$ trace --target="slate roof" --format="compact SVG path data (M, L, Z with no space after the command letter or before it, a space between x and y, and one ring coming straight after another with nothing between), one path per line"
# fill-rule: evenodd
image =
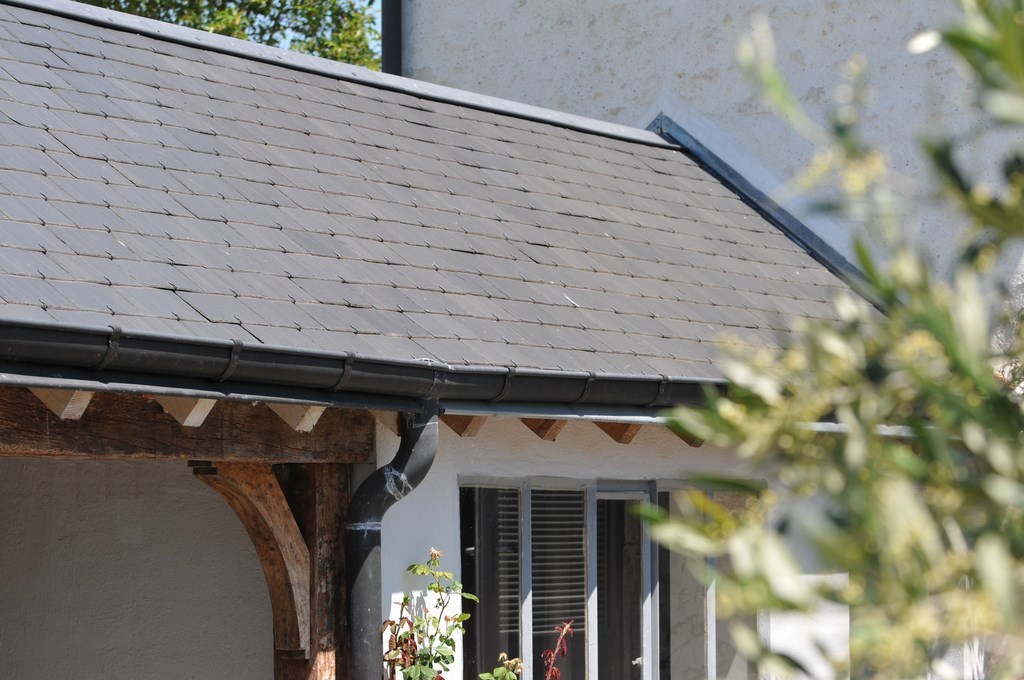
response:
M454 366L510 367L714 381L720 337L729 334L753 345L774 345L802 319L833 319L831 299L847 285L681 151L652 134L499 102L481 106L475 98L402 80L66 3L0 2L0 307L0 324L34 323L119 329L135 332L399 360L427 359Z

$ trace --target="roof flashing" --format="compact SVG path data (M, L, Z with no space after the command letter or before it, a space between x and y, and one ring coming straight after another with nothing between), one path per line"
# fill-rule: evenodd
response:
M791 213L758 188L730 165L668 116L662 112L649 124L648 129L677 145L726 186L732 190L770 222L781 230L827 268L851 284L855 284L863 280L863 275L858 268Z

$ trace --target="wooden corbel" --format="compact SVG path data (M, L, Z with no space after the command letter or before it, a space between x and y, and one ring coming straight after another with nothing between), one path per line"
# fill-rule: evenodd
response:
M472 416L464 415L444 414L439 417L448 427L461 437L473 437L477 435L485 422L487 418L484 416Z
M315 406L272 403L267 403L268 407L292 428L298 432L311 432L314 427L326 410L326 406Z
M47 388L29 388L29 390L61 420L80 420L95 393L91 391L54 389Z
M694 437L675 429L671 429L672 432L689 446L693 448L700 448L704 444L704 440Z
M212 409L217 402L215 399L169 396L153 396L153 400L160 404L164 411L170 415L181 425L187 427L200 427L206 419Z
M271 600L276 657L283 659L308 659L310 655L310 557L309 550L270 464L260 463L217 463L216 466L193 466L196 476L220 494L240 519L255 547L263 569Z
M598 420L595 424L604 432L616 442L622 444L629 444L640 430L642 426L638 423L603 422Z
M400 435L401 431L399 413L394 411L371 410L369 411L379 422L396 435Z
M521 418L522 422L539 437L546 441L554 441L567 423L567 420L538 419L529 418Z

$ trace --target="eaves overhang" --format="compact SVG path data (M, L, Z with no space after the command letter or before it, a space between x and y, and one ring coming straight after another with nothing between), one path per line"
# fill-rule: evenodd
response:
M332 353L233 341L172 336L107 328L7 321L0 322L0 385L177 395L249 401L268 401L417 412L423 400L434 399L459 409L513 414L572 413L576 418L607 419L618 413L645 418L673 405L700 403L707 386L721 385L717 381L676 376L629 375L497 366L452 365L429 359L413 361L343 352Z

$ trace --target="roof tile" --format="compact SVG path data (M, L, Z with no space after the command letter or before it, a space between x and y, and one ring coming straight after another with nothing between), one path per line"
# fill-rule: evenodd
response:
M715 378L719 334L734 331L749 341L771 346L806 318L833 318L828 300L846 285L677 149L651 146L535 120L379 88L373 83L286 67L24 8L0 8L0 241L0 320L49 320L393 358L580 371Z

